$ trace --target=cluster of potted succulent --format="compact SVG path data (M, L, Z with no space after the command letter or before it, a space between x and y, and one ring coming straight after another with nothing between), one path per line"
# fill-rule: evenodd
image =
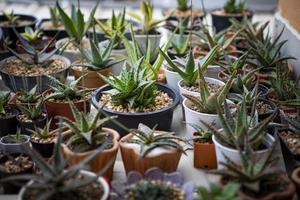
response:
M223 8L212 11L212 19L215 30L211 31L203 18L207 11L195 10L188 0L178 0L178 8L164 11L165 15L163 19L154 19L154 7L148 0L142 0L140 13L122 11L119 15L112 11L111 19L96 19L95 14L98 4L92 9L86 22L80 6L73 5L70 14L64 10L59 2L50 10L51 18L43 20L34 29L35 18L27 18L21 15L7 14L0 17L0 40L5 42L0 50L9 51L11 56L0 60L0 73L5 84L13 93L0 91L0 181L6 193L18 193L20 199L119 199L203 199L290 200L300 188L299 173L300 142L299 89L292 77L291 57L282 56L280 52L285 42L280 40L282 33L272 39L267 32L268 24L251 23L253 12L245 9L245 1L228 0ZM189 144L193 147L194 167L211 170L206 172L220 175L219 184L211 183L209 188L198 187L190 182L185 183L181 173L177 171L182 154L186 155ZM181 102L183 121L186 131L184 138L171 131L174 111ZM119 149L127 178L124 183L114 179L114 166ZM277 167L277 137L280 141L286 163L293 166L288 170L291 180L284 171ZM167 41L160 46L162 28L170 29L171 34ZM134 25L126 19L127 15L137 21L139 25ZM96 108L97 112L91 112L91 106ZM70 69L73 76L68 75ZM13 184L20 181L19 185Z

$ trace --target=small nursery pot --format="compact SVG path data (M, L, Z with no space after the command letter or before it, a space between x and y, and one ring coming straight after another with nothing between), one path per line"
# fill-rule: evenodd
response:
M258 101L260 101L264 103L264 104L269 105L272 109L272 111L265 113L259 113L258 116L259 121L261 121L267 118L273 114L274 112L278 112L277 106L271 101L268 100L260 97L259 96Z
M29 104L27 103L21 103L18 99L19 96L20 98L21 92L16 92L10 99L8 103L9 107L13 108L17 108L18 104L19 105L25 106ZM30 106L32 106L36 105L36 103L29 103Z
M291 178L293 182L294 182L296 186L296 188L297 194L299 199L300 195L300 166L299 166L295 168L292 173Z
M6 135L0 139L0 150L5 153L5 152L10 153L23 153L24 151L22 147L23 144L29 144L30 138L28 135L21 135L22 141L21 143L9 143L9 138L13 136L11 135Z
M37 84L37 88L38 92L42 92L48 89L49 87L49 80L46 76L42 75L34 76L23 76L13 75L8 73L2 69L1 68L0 72L2 79L4 83L11 91L15 92L25 90L29 90L36 86ZM54 55L53 58L56 58L61 60L65 63L66 67L60 71L53 74L48 74L55 77L61 81L64 83L68 75L68 73L70 66L70 61L66 58L62 56L56 55ZM7 59L0 61L0 68L2 67L6 60Z
M43 128L46 125L47 121L47 114L45 113L44 112L40 119L29 121L21 121L23 120L19 117L21 116L17 116L17 120L21 130L21 133L27 135L31 136L31 132L28 130L35 130L35 127L39 128Z
M178 83L181 79L180 75L176 72L169 69L167 65L164 65L164 69L163 67L165 74L168 87L169 86L173 89L177 91L179 93L180 91L179 90Z
M86 69L81 70L82 68L81 69L77 67L73 67L72 70L73 76L74 74L75 79L77 79L82 76L85 75L80 82L80 85L83 87L95 89L100 87L104 85L105 83L100 77L98 74L99 73L106 77L109 76L109 75L111 71L111 67L107 67L97 71ZM73 63L76 64L77 62Z
M10 134L15 134L17 130L17 121L16 117L19 113L17 109L11 108L7 108L5 109L7 113L11 113L11 115L7 116L0 116L0 137Z
M143 174L149 169L154 167L158 167L159 168L163 171L168 173L176 171L179 163L180 159L182 153L176 150L155 149L158 151L154 152L151 152L143 158L140 157L139 151L137 146L124 142L126 140L133 138L133 136L130 132L129 134L123 137L120 141L120 147L123 163L125 170L126 174L127 174L132 171L137 171Z
M58 121L57 116L60 116L68 118L73 121L74 121L74 118L72 113L71 108L68 102L69 101L62 102L58 102L51 100L46 100L44 104L45 104L45 106L48 116L49 119L52 119L52 127L57 127L57 124L56 124ZM85 97L87 98L77 101L73 101L75 107L81 112L90 112L90 98L89 98ZM44 99L45 97L46 99L47 95L51 92L51 89L49 89L42 94Z
M64 38L68 37L68 33L63 29L63 27L55 29L56 28L48 28L44 26L48 23L51 23L51 20L49 19L43 19L39 21L36 26L37 27L42 29L45 36L53 37L57 35L56 39L59 40L63 38Z
M113 135L113 147L109 149L106 149L100 152L89 164L90 170L94 172L98 172L106 167L107 163L111 162L112 159L114 161L111 165L103 175L105 177L111 180L112 178L113 173L113 169L117 154L119 146L119 142L118 141L120 137L119 133L116 131L112 129L107 128L103 128L103 131L107 132ZM79 163L85 158L90 155L94 151L90 151L79 153L73 152L67 145L63 144L62 145L64 157L68 160L70 165L75 165ZM69 135L73 133L72 132L68 131L64 133L64 137Z
M139 123L142 123L152 128L154 125L158 125L157 129L166 131L170 131L173 116L173 112L179 102L179 96L176 91L165 85L157 83L158 90L162 91L168 94L173 100L172 105L163 109L157 111L144 113L141 112L137 113L130 113L118 112L104 107L104 112L111 116L118 116L117 120L124 125L129 128L137 128ZM108 85L105 85L93 92L92 97L92 103L95 108L98 109L100 108L99 100L103 92L108 90L112 88ZM113 129L118 131L120 133L121 137L128 133L123 129L111 122L106 125L106 126Z
M223 9L216 9L211 12L212 19L212 23L216 30L216 32L219 32L231 26L231 24L230 19L233 18L239 21L242 21L244 17L246 17L251 20L253 16L253 11L247 10L246 9L246 13L230 14L225 14L217 13Z
M16 194L20 191L21 187L13 183L13 181L9 181L2 184L4 194ZM31 167L24 169L24 170L17 173L11 173L5 172L0 170L0 179L7 178L13 176L15 176L27 174L32 174L33 170L33 165L32 163ZM8 160L7 156L3 156L0 160L0 165ZM19 155L19 153L11 152L13 153L9 153L9 155L15 157ZM26 184L26 183L27 182L23 183Z
M110 189L108 184L106 180L102 177L98 177L97 182L102 186L103 190L103 196L99 197L99 200L107 200L109 197L109 193ZM22 188L19 193L17 197L17 200L27 200L24 197L25 194L28 189L34 182L35 181L31 180L23 187ZM87 177L94 177L98 176L98 175L92 172L84 170L82 170L81 169L80 174Z
M53 155L54 143L55 145L54 141L50 143L39 143L35 141L34 142L31 138L31 143L33 148L41 154L44 158L48 158L52 156Z
M238 150L227 147L218 142L214 134L212 138L216 148L216 152L218 167L220 169L224 167L224 166L221 165L221 163L227 163L225 156L229 157L233 162L237 163L241 163L241 160L240 155ZM267 134L263 140L263 143L266 147L266 149L255 151L254 150L254 154L258 160L266 157L272 149L270 147L274 144L275 140L273 136L269 134Z

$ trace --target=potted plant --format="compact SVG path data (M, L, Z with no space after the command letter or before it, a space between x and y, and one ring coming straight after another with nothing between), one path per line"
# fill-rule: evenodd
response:
M9 177L23 174L27 175L32 173L33 171L33 162L29 156L25 154L21 153L17 153L13 151L12 152L8 152L0 157L0 179L4 179ZM24 185L26 182L22 184L19 183L17 185L14 181L10 181L3 184L3 190L4 194L16 194L20 191L21 185Z
M3 15L0 15L0 27L2 30L4 34L4 37L9 37L9 40L12 41L10 47L13 48L14 48L17 40L18 39L13 30L14 29L15 29L19 32L23 32L25 31L25 27L29 26L32 28L34 28L37 21L37 19L33 16L30 15L16 14L12 11L9 13L3 12Z
M20 127L22 133L27 135L31 135L31 132L28 130L32 130L36 127L38 128L42 128L46 125L47 121L47 113L44 112L44 104L43 100L39 100L35 105L22 105L18 106L18 108L21 112L20 113L17 117L18 123Z
M71 108L69 104L71 100L79 111L88 113L90 110L90 89L80 87L79 84L83 76L79 78L68 83L64 84L55 78L50 76L47 77L50 79L50 89L46 91L42 94L44 101L45 106L49 119L52 119L52 127L56 127L56 123L58 122L57 116L62 116L74 120Z
M103 170L107 170L102 175L110 180L112 179L114 163L115 162L119 146L118 140L120 136L115 130L102 127L114 117L102 117L102 108L99 109L94 118L90 118L86 115L79 112L73 104L71 104L72 111L75 121L73 122L67 118L62 118L62 122L64 127L68 128L68 130L64 135L64 144L62 144L63 151L64 155L69 162L70 166L79 164L82 160L92 154L94 150L100 147L103 147L103 151L96 155L88 164L91 171L96 172ZM111 163L110 167L106 168L107 163Z
M105 37L108 39L100 43L105 47L109 47L109 41L114 40L114 42L112 50L112 54L118 56L125 57L127 56L127 52L125 47L123 43L122 44L122 39L119 35L121 34L125 36L128 36L128 31L127 33L126 26L130 23L125 19L126 13L126 9L124 8L122 13L119 13L117 16L113 10L112 15L112 16L110 20L106 20L105 22L96 19L97 26L105 33ZM119 75L122 66L122 62L115 64L112 66L111 73L115 75Z
M221 101L218 102L217 107L218 115L220 124L222 129L218 130L214 127L202 121L213 133L213 141L216 146L216 151L218 166L220 169L222 163L227 163L226 157L228 157L232 160L237 163L241 163L241 159L239 155L239 150L240 148L243 152L248 146L254 149L254 153L255 157L260 158L266 157L275 141L274 137L270 135L267 131L270 122L276 117L277 113L272 113L272 115L262 121L258 122L257 117L254 113L255 113L254 104L252 106L252 112L250 116L248 113L246 103L244 98L240 105L237 109L236 113L236 117L234 117L234 114L230 112L230 109L225 100L224 104L224 112L221 106Z
M219 32L227 28L231 25L230 19L233 18L240 21L244 18L252 19L253 13L252 11L245 9L246 0L242 0L238 1L234 0L227 0L223 8L216 9L211 12L212 19L212 23L217 32Z
M190 5L190 0L177 0L177 7L175 8L169 9L163 12L167 17L168 15L170 20L179 20L183 18L190 17L192 17L194 21L195 20L202 20L205 15L206 14L202 11L198 9L192 8L192 5Z
M32 150L29 146L25 146L24 150L32 159L40 170L39 174L13 176L5 179L2 181L12 181L23 180L28 181L18 194L18 200L46 198L50 200L65 198L66 196L72 199L76 198L81 200L86 199L97 199L104 200L108 198L109 194L109 187L106 181L101 176L101 172L99 172L100 175L84 170L88 162L90 162L98 153L102 151L102 147L96 150L79 164L73 167L67 168L68 162L64 159L61 147L61 134L58 134L57 142L54 148L54 158L52 162L48 162L39 155L36 151Z
M208 200L206 199L215 200L221 199L224 200L241 200L237 193L238 193L240 186L238 183L232 183L230 182L225 185L221 186L211 183L208 190L206 187L200 186L196 188L196 198L193 200Z
M277 162L277 158L274 158L273 154L275 145L273 145L270 152L265 157L260 159L253 155L253 152L250 146L246 148L246 152L239 151L241 162L234 162L231 158L226 156L227 162L222 164L226 167L214 173L221 175L220 182L223 185L228 184L226 183L234 182L240 185L240 188L238 192L238 196L242 199L247 200L292 200L294 196L295 192L295 186L289 179L283 171L277 169L275 166ZM250 170L255 169L257 170Z
M216 154L215 150L215 146L212 140L212 132L209 130L205 130L200 126L197 124L189 124L196 130L194 131L192 140L193 140L194 160L194 167L197 168L209 169L213 169L217 168Z
M141 29L136 32L135 38L140 48L145 52L147 48L147 41L150 40L151 46L151 52L155 51L159 46L161 37L161 34L157 31L158 25L166 20L170 16L166 16L160 19L154 19L153 12L153 6L150 2L146 0L142 0L140 5L141 15L138 14L133 12L128 12L128 15L139 22L140 22L141 26Z
M291 177L296 186L296 190L299 198L300 194L300 191L299 193L300 189L300 168L299 166L295 168L293 172Z
M45 35L51 37L57 36L56 37L57 40L68 37L68 33L64 30L64 27L60 16L58 10L56 6L52 7L49 7L49 10L50 18L46 18L41 20L37 25L38 28L42 29Z
M147 69L142 67L143 57L140 60L128 69L124 66L119 76L112 75L108 78L100 75L104 81L108 83L108 85L103 86L94 92L92 96L92 103L94 107L98 109L101 105L105 104L104 108L104 112L110 115L117 115L120 122L130 128L135 128L139 123L143 123L149 126L153 126L157 123L160 130L170 130L174 110L179 102L179 97L177 93L167 86L158 83L154 80L147 80L146 75ZM129 133L110 123L106 126L116 130L122 135Z
M0 91L0 131L0 135L1 137L6 135L9 134L15 134L17 129L17 121L16 116L17 116L19 112L15 109L8 106L8 102L10 97L10 92Z
M137 171L143 174L149 169L153 167L157 167L166 172L172 172L176 171L181 155L184 151L182 144L179 142L184 142L184 139L177 136L172 132L168 132L160 131L155 130L156 126L152 129L145 125L140 123L137 129L131 130L129 134L123 137L120 141L120 146L122 158L125 170L127 175L131 171Z
M26 90L22 90L15 93L9 101L8 104L12 107L17 108L17 105L35 105L41 98L41 94L39 94L37 90L37 86L36 84L33 88L28 91Z
M62 55L70 59L71 62L74 62L79 59L82 59L80 49L83 49L90 48L88 39L84 38L88 31L88 30L91 26L94 19L94 15L98 6L99 0L98 2L95 6L91 11L87 21L85 23L84 18L84 16L81 11L80 8L76 9L75 5L72 5L72 9L71 13L72 13L70 16L63 10L58 2L57 1L56 6L60 15L62 23L63 23L65 29L68 34L69 38L65 38L57 41L56 46L56 48L62 48Z
M192 200L193 196L194 184L191 182L184 182L183 175L179 172L165 173L158 168L150 168L143 176L140 172L133 171L128 174L125 181L112 181L112 188L111 199L115 200L116 199L123 200L127 199L131 199L141 200L146 198L149 199L165 199L163 200L179 199Z
M4 44L6 43L7 44L11 43L7 40L10 38L7 37L5 38L4 34L0 26L0 61L11 56L10 52L7 49ZM6 42L5 40L6 38Z
M22 144L26 144L29 143L30 139L31 138L27 135L21 134L20 129L18 129L15 135L11 134L4 136L0 138L0 148L2 151L3 152L24 153L21 146Z
M51 131L50 130L51 120L49 120L46 125L42 128L35 127L35 129L33 130L28 130L31 132L31 136L30 141L32 145L33 148L38 152L45 158L48 158L52 156L53 155L54 143L55 143L57 130Z
M84 49L80 50L84 59L76 60L72 65L72 69L75 79L78 79L84 75L80 82L80 86L94 89L104 85L106 83L98 76L98 72L99 73L107 77L110 73L113 65L122 62L122 60L115 60L112 54L112 50L114 43L114 39L112 39L107 47L104 47L95 40L90 38L90 43L91 49Z
M46 52L47 50L55 40L55 37L45 45L45 47L40 51L34 46L26 40L18 32L14 31L22 45L22 49L27 53L25 54L19 54L8 46L8 50L14 55L0 62L0 73L5 84L9 89L15 92L23 90L29 90L38 85L38 91L41 92L48 88L48 78L44 75L52 75L60 78L61 82L65 80L68 73L68 69L70 65L69 60L64 57L57 55L53 55L59 50L54 48L51 52Z

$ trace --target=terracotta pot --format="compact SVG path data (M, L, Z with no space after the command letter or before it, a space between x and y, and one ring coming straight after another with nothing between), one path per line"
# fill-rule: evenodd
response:
M217 162L216 158L215 145L212 143L206 143L194 142L194 167L197 168L212 169L216 169L217 167Z
M57 124L56 124L58 121L57 116L60 116L68 118L74 121L74 118L72 113L71 108L68 102L57 102L50 100L46 100L44 104L45 104L45 107L48 114L48 119L51 119L52 117L52 123L51 127L53 128L57 128ZM76 108L81 112L90 112L90 98L85 98L85 99L78 101L73 102ZM51 93L51 89L46 91L42 94L43 98L46 98L47 94Z
M107 128L103 128L104 131L108 132L113 135L113 147L109 149L104 150L97 155L93 160L91 160L89 164L90 170L96 173L105 168L107 164L113 160L112 164L111 164L107 170L107 171L102 175L110 180L112 179L114 165L119 147L119 143L118 141L120 137L119 133L112 129ZM79 163L86 157L90 155L93 151L89 151L81 153L76 153L71 150L67 145L63 144L62 143L62 147L64 156L68 161L68 162L71 166ZM69 136L67 135L73 134L69 131L64 132L64 136Z
M102 86L106 84L99 76L98 73L102 74L104 76L109 76L111 69L110 67L105 68L98 71L86 70L79 70L78 68L74 67L73 66L72 71L75 78L76 79L78 79L80 76L85 75L80 83L80 84L82 87L91 88L97 88ZM73 63L76 64L76 63L77 62Z
M278 177L281 181L282 184L282 182L286 182L288 183L284 191L273 191L263 197L251 197L247 195L241 191L238 192L238 196L242 198L240 199L247 200L292 200L296 191L295 185L294 185L286 175L285 172L279 172ZM220 181L221 185L225 185L224 177L221 177Z
M125 144L124 141L132 138L133 136L130 132L129 134L123 137L120 142L120 146L122 158L124 166L127 175L130 171L137 171L143 174L149 169L153 167L157 167L161 169L162 171L170 173L176 171L182 153L178 151L163 152L162 154L148 155L143 158L141 158L137 149L129 147L128 144Z
M295 184L296 185L296 189L298 197L299 199L300 197L300 166L298 166L298 167L294 169L292 173L291 178Z

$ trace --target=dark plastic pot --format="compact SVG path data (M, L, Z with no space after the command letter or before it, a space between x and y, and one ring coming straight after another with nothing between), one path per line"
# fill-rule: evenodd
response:
M11 47L14 48L17 40L17 36L15 34L13 30L13 28L15 28L17 32L23 32L25 31L25 27L27 27L29 26L34 29L36 25L37 21L37 18L33 16L29 15L17 14L14 16L18 16L20 20L27 20L32 22L26 25L14 26L10 25L6 26L0 26L2 29L5 37L9 36L9 37L12 42ZM6 21L6 17L4 15L0 15L0 22Z
M46 125L47 121L47 114L45 114L41 119L35 120L31 122L22 121L19 117L18 115L17 118L21 131L22 134L29 135L30 137L31 133L29 130L35 130L35 126L37 128L42 128Z
M22 135L19 137L23 139L18 143L14 143L11 141L13 136L14 139L15 135L7 135L3 137L1 137L0 142L0 151L5 153L22 153L24 152L22 146L24 144L28 144L30 141L30 137L27 135Z
M19 193L20 190L22 186L26 184L26 182L22 182L22 183L18 181L19 184L22 184L20 185L16 185L16 181L8 181L3 184L3 190L4 194L15 194ZM9 178L7 177L13 176L25 174L31 174L33 171L33 164L30 168L26 169L25 170L18 173L9 173L1 171L0 172L0 179L5 178ZM8 160L7 156L3 156L0 160L0 165ZM14 156L15 157L19 155L21 155L17 153L12 153L14 154L10 154L10 156Z
M11 56L11 53L9 51L5 50L2 44L4 44L4 37L2 29L0 27L0 61Z
M23 90L29 90L36 86L37 84L37 89L39 93L43 92L49 88L49 79L45 76L21 76L13 75L9 74L3 70L0 70L0 73L2 77L4 83L11 91L15 92ZM48 74L55 77L61 81L61 82L65 82L66 79L68 75L70 67L70 61L66 58L62 56L56 55L53 56L56 57L60 59L66 63L67 67L64 69L54 74ZM1 68L6 59L2 61L0 63L0 68Z
M178 93L174 90L163 84L157 83L158 90L165 92L173 99L173 104L169 107L162 109L158 111L146 113L127 113L117 112L104 107L104 111L109 115L114 116L118 116L117 120L128 128L137 128L139 123L142 123L150 127L158 125L157 130L169 131L171 126L173 116L173 112L179 102L180 97ZM95 108L99 110L100 106L98 102L102 94L102 92L111 89L110 85L105 85L95 91L92 96L92 103ZM120 134L122 136L126 135L128 132L122 129L118 126L113 123L110 123L105 126L117 130Z
M259 101L265 102L263 103L266 104L270 105L270 106L272 109L272 111L268 113L260 114L258 114L258 118L260 122L261 121L267 118L275 112L279 113L277 112L279 112L277 106L272 102L266 99L259 97L258 100Z
M12 114L11 116L5 117L6 116L0 117L0 137L2 137L9 134L15 134L17 129L17 121L16 117L18 114L19 113L18 110L10 108L5 108L6 112L8 112Z
M267 94L269 90L270 89L266 86L262 84L259 84L258 87L258 92L259 94L260 92L259 97L266 99L267 98Z
M220 10L218 9L216 9L211 12L212 19L212 23L215 28L216 32L219 32L231 26L231 24L230 19L233 18L239 21L242 21L244 17L244 15L219 15L215 13L216 10ZM251 20L253 16L253 11L249 10L246 10L251 14L246 17Z
M43 32L45 36L53 37L57 35L55 34L58 34L56 38L56 40L59 40L63 38L69 37L67 32L63 29L62 30L58 29L43 29L42 26L43 23L50 21L50 19L43 19L39 21L36 26L38 28L42 28Z
M39 143L32 140L31 141L32 147L40 153L44 158L48 158L52 156L54 147L54 142L52 143Z

